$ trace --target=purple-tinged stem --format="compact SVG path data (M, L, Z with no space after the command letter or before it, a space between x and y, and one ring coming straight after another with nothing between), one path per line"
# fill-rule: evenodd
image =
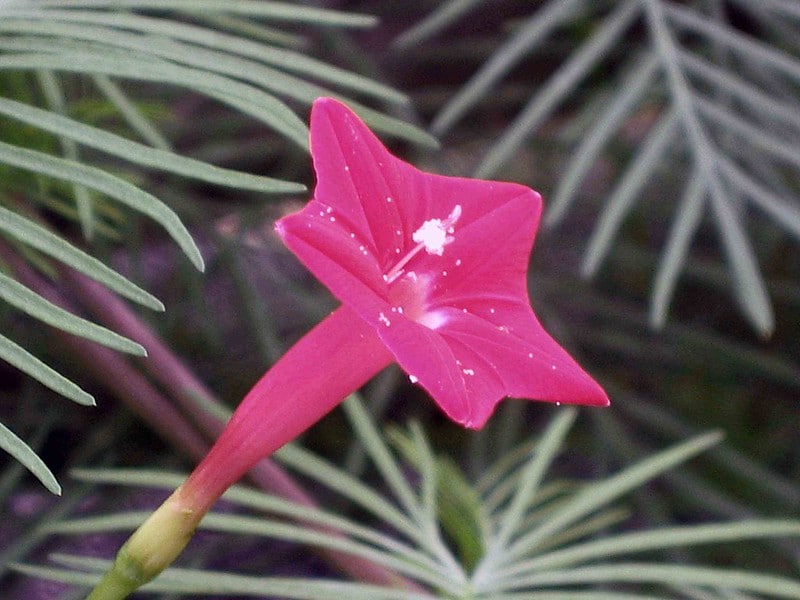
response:
M148 357L137 361L144 370L178 401L179 405L209 437L209 441L213 441L224 426L215 415L203 409L197 399L206 399L210 405L216 402L212 393L124 301L101 284L86 276L72 269L64 267L60 271L63 281L87 309L107 327L141 344L147 351Z
M61 272L66 286L81 300L83 305L106 326L137 342L147 350L148 357L136 362L175 399L183 411L194 421L204 434L210 445L219 435L226 424L215 415L207 411L198 400L204 400L207 406L220 403L207 387L171 350L157 334L121 299L101 284L72 269L63 268ZM315 505L313 499L278 465L271 461L261 461L250 474L250 478L263 489L309 506ZM205 451L194 458L198 460L205 455Z
M143 375L130 365L128 360L117 352L95 343L56 329L53 333L57 338L95 379L124 399L130 399L127 403L128 407L147 423L157 434L171 444L181 448L194 459L202 458L207 449L207 443L199 433L187 422L185 418ZM12 267L18 280L26 285L51 302L73 313L79 313L58 291L5 244L0 242L0 257Z

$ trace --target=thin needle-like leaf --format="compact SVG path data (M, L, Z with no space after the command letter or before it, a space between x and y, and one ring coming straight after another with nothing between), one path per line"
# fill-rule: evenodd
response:
M34 19L6 19L0 23L0 30L50 36L68 40L73 50L80 49L91 51L91 44L102 43L118 49L129 50L168 60L212 73L216 73L249 82L267 91L310 104L316 97L332 95L330 91L252 59L239 57L226 52L191 45L160 36L132 34L113 28L69 23L47 22Z
M782 122L796 130L800 129L800 102L793 105L783 100L769 95L751 83L722 68L699 57L692 53L680 52L680 59L687 72L712 85L720 91L733 95L740 102L753 114L774 119Z
M650 585L683 586L694 585L717 589L728 589L765 594L773 597L795 599L800 596L800 583L789 578L741 570L647 563L620 563L576 568L565 571L550 571L519 578L509 585L506 589L560 586L571 584L612 583L616 584L631 583L644 583Z
M158 35L172 40L192 43L191 48L200 48L221 51L229 56L244 57L294 73L306 75L316 80L324 81L383 100L400 103L408 101L407 97L389 86L356 73L339 68L299 52L273 46L240 36L229 35L219 30L178 22L173 19L158 18L128 13L75 10L41 10L9 9L5 11L9 18L14 17L47 23L60 22L105 25L113 29L96 28L102 31L133 31ZM113 38L101 40L110 43L118 43ZM53 34L58 34L58 30L53 30Z
M405 556L366 544L348 537L335 535L318 529L265 518L215 513L205 516L200 529L226 533L232 535L258 536L339 551L364 558L425 583L435 586L442 584L442 579L437 565L419 553L412 553ZM62 534L87 534L114 531L129 531L135 529L150 515L146 512L125 512L106 516L77 519L47 527L49 531ZM449 591L456 592L457 588L450 584Z
M421 427L418 423L412 422L410 426L411 439L413 444L417 467L422 480L421 484L420 503L429 525L435 528L437 512L437 488L439 484L435 458L432 450L427 442Z
M800 147L780 137L773 132L747 122L741 117L732 113L726 108L703 98L696 97L695 102L701 113L718 125L720 130L727 135L736 134L742 141L778 158L785 164L792 166L800 171Z
M2 42L3 47L10 49L18 47L20 52L0 54L0 69L32 69L43 68L69 72L98 74L180 85L203 93L256 118L291 140L304 150L307 146L307 127L289 107L275 97L249 84L203 70L172 63L134 52L123 52L108 46L105 53L79 51L57 38L45 44L37 40L22 39ZM56 52L59 45L63 47L63 51ZM25 53L25 48L35 51Z
M521 472L517 482L516 490L507 509L503 512L500 528L493 540L492 545L501 548L507 545L516 533L520 531L520 525L535 496L538 492L542 482L549 468L561 449L565 438L577 416L577 411L571 407L560 412L550 424L537 445L534 453Z
M551 113L589 72L609 51L621 35L631 24L640 11L640 4L635 0L627 0L618 4L613 12L608 15L593 34L548 81L546 85L531 99L498 141L491 148L476 170L475 177L487 177L496 173L499 167L509 159L532 133Z
M132 184L100 169L44 153L15 146L0 141L0 162L38 173L81 184L106 194L135 210L144 214L159 223L171 236L198 270L202 271L204 267L203 259L191 235L176 214L166 205L155 197Z
M447 579L452 582L457 591L466 580L466 575L464 571L447 547L442 538L437 517L438 512L437 493L437 487L443 483L439 481L439 472L434 454L427 441L419 424L411 423L411 436L419 471L422 478L422 487L419 505L421 510L419 515L425 520L420 524L427 532L427 540L426 547L438 560L441 565L440 569Z
M350 13L338 10L329 10L299 5L293 3L256 0L231 0L221 3L216 0L42 0L36 4L41 7L98 8L118 9L127 8L141 10L155 10L159 11L174 10L189 13L238 14L272 20L314 24L335 27L370 27L376 24L378 20L374 16Z
M457 20L476 6L480 4L485 0L449 0L438 7L425 18L395 39L393 44L396 49L401 50L410 48L428 39Z
M431 129L436 135L442 135L465 114L467 110L485 96L498 80L510 70L525 54L544 42L548 34L581 9L583 3L579 0L551 0L524 23L505 45L498 51L439 113L432 122Z
M147 356L145 349L137 343L108 329L73 314L50 302L10 277L0 272L0 298L33 317L69 333L88 339L119 351L141 356Z
M300 49L307 46L307 41L302 34L291 33L276 26L269 26L252 19L233 15L207 13L195 15L195 19L212 25L213 30L232 32L241 37L287 48Z
M619 86L619 90L607 103L608 109L598 118L596 123L586 134L567 165L554 193L545 216L545 224L552 227L557 225L563 219L576 195L579 185L600 154L601 150L636 104L640 102L652 83L658 64L653 53L647 53L636 68L625 80L624 85Z
M156 298L98 260L66 242L61 238L43 227L0 206L0 231L66 264L106 286L121 295L151 309L163 311L165 306Z
M157 579L141 588L143 592L157 592L166 593L235 595L257 597L271 596L294 600L329 600L333 598L347 598L351 600L433 600L434 596L425 593L405 591L390 587L321 579L297 578L275 578L238 575L218 571L185 569L167 569ZM111 565L111 561L63 555L50 556L59 562L77 568L88 569L92 572L82 572L69 569L13 564L14 570L37 577L90 587L96 584L101 574Z
M481 495L486 496L501 483L508 480L508 475L519 467L529 456L536 443L536 440L530 440L517 446L498 458L495 463L489 465L476 484L476 489Z
M679 275L687 259L691 242L703 216L707 191L701 177L695 172L685 190L677 209L676 214L668 239L666 249L662 256L653 287L649 318L652 328L662 328L666 322L669 306L672 299Z
M723 158L720 162L720 170L734 184L744 191L752 202L772 217L794 235L800 237L800 211L784 199L778 196L749 176L732 162Z
M61 487L52 472L33 450L22 440L0 422L0 448L7 452L16 460L32 473L50 492L57 495L61 495ZM4 342L4 338L0 337L0 347Z
M431 570L436 570L438 566L431 558L393 536L345 517L268 494L245 487L233 486L224 495L225 500L239 506L286 518L309 525L314 525L331 529L385 550L417 564L428 565ZM145 469L76 469L70 473L76 479L87 482L152 488L175 489L186 479L186 474L177 474ZM86 519L69 520L50 523L45 528L55 533L80 533L86 531L85 527L89 524L102 531L104 521L90 521ZM130 525L130 521L125 521L125 528Z
M724 44L742 56L749 62L757 61L768 67L772 71L779 71L800 82L800 62L789 54L758 41L732 28L728 28L716 23L674 3L666 3L658 2L657 10L663 15L668 14L671 20L701 34Z
M584 277L591 277L595 275L611 248L612 243L625 217L633 206L638 194L653 174L656 165L662 162L677 134L679 122L677 112L673 110L661 117L658 124L648 135L635 159L628 167L611 194L602 215L591 236L580 271Z
M685 547L703 544L738 542L751 539L800 536L800 521L782 520L777 521L765 520L755 520L738 522L654 529L648 531L622 534L580 544L538 556L532 559L517 563L497 575L502 578L540 571L575 566L590 560L666 549L672 547Z
M778 15L783 15L795 19L800 18L800 6L792 0L763 0L756 4L752 4L746 0L735 0L736 3L743 7L754 8L761 11L772 12Z
M277 460L308 476L352 501L357 505L371 512L402 533L417 541L423 537L418 527L413 521L377 492L356 478L307 451L292 445L286 445L274 455Z
M113 104L127 124L146 142L151 146L166 152L171 151L170 144L157 128L139 109L136 105L109 76L100 74L93 74L92 80L97 88L109 102Z
M710 197L717 224L730 265L737 297L744 312L762 336L769 337L774 329L774 314L766 285L759 269L756 257L740 219L727 199L713 193Z
M93 203L88 190L85 186L78 184L73 184L74 195L77 207L77 212L85 239L92 239L95 227L95 221ZM66 102L58 80L52 71L42 70L37 73L40 85L50 107L54 112L63 114L66 110ZM78 146L70 139L61 135L59 139L65 157L74 161L79 161Z
M423 522L423 511L409 483L402 473L399 466L369 417L367 412L357 396L353 395L343 403L343 407L354 429L366 450L395 496L409 515L413 516L418 522Z
M580 518L605 505L624 494L719 442L722 436L716 431L692 439L648 458L601 482L586 487L557 509L550 517L538 526L516 540L507 550L507 557L519 557L530 551L550 536L560 531Z
M79 404L87 406L94 406L95 402L93 397L67 378L63 376L7 337L0 334L0 358L37 380L50 389Z
M305 185L264 177L218 167L170 152L148 146L85 124L73 119L5 98L0 98L0 113L39 128L68 138L89 147L100 150L146 167L170 172L216 184L268 193L288 193L305 191Z
M679 114L691 144L694 160L699 172L706 182L712 210L733 275L735 293L744 312L762 335L769 336L774 328L774 317L770 300L753 251L741 224L730 203L730 194L719 177L715 160L716 153L705 129L697 114L688 84L680 65L680 56L666 21L665 7L655 0L645 0L645 12L654 40L665 68L675 109Z
M514 535L520 531L520 526L535 494L536 494L547 471L562 445L565 437L577 415L575 409L568 409L561 412L550 424L536 447L535 452L523 469L518 479L515 493L508 507L502 514L498 532L490 539L489 546L485 556L474 572L472 580L475 585L482 586L494 579L497 563L502 562L506 548Z

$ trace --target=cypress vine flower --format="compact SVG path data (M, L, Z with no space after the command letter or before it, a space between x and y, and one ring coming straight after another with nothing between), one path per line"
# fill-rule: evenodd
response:
M482 428L499 401L507 396L557 402L606 406L609 400L600 386L545 332L530 307L527 292L528 262L542 207L540 195L518 184L440 176L423 172L393 156L355 114L336 100L324 98L315 101L311 117L311 149L317 181L314 197L302 210L278 220L275 230L306 267L326 285L343 304L293 346L246 395L213 448L184 483L122 547L113 568L90 596L92 600L121 598L156 575L179 554L199 522L219 496L257 462L300 434L389 364L396 361L413 382L422 386L450 418L470 428Z

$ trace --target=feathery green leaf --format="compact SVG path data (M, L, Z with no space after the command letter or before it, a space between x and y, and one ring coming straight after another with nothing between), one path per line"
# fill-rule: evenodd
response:
M199 271L204 269L203 259L191 235L176 214L170 208L155 197L132 184L103 170L70 160L52 156L46 153L14 146L0 141L0 162L24 169L81 184L106 194L128 206L150 217L164 227Z

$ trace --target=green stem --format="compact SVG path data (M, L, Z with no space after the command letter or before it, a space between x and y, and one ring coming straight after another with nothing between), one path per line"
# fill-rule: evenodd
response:
M119 551L112 566L88 596L86 600L121 600L140 587L153 579L175 560L188 543L206 511L194 509L191 497L187 499L183 484L137 529Z

